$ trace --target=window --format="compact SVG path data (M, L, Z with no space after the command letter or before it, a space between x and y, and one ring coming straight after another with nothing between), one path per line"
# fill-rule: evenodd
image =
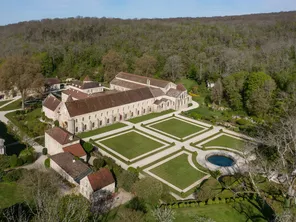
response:
M82 121L84 121L84 117L83 116Z
M91 116L89 116L89 119L91 119Z
M98 115L95 115L95 119L97 116Z
M145 115L145 111L146 111L144 108L143 112Z
M126 119L127 118L127 114L124 114L124 118Z
M87 125L85 123L84 128L84 130L87 130Z
M131 117L133 117L133 111L131 114Z
M76 118L75 122L77 123L78 120Z
M109 124L109 119L107 119L107 124Z
M100 121L99 123L100 127L102 125L102 121Z
M76 127L75 131L78 132L78 127Z
M139 109L137 112L137 115L139 115Z
M116 121L116 117L114 117L114 123Z
M95 123L93 121L92 126L93 127L95 127Z

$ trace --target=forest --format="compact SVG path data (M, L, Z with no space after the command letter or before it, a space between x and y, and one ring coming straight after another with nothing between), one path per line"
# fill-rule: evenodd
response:
M90 75L94 79L104 82L109 82L119 71L123 71L175 81L186 78L191 79L202 85L213 82L218 83L212 91L211 100L217 104L225 102L234 110L246 110L250 115L263 116L272 109L272 113L278 110L284 101L289 101L295 92L296 84L296 12L282 12L277 13L205 18L140 19L132 19L128 20L105 18L84 18L80 17L64 19L46 19L39 21L29 21L0 27L0 67L9 56L22 55L29 56L40 63L43 76L64 78L69 77L81 78L86 75Z

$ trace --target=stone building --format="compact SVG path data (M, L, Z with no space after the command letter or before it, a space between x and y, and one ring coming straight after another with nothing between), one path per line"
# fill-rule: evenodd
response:
M88 199L90 200L92 195L98 191L101 190L105 190L110 192L113 193L115 192L115 181L112 174L109 169L105 168L101 168L100 170L94 173L90 174L83 178L80 182L80 193Z
M187 94L186 88L182 85L177 85L172 82L156 79L121 72L111 81L110 85L111 91L103 92L99 92L100 86L92 82L87 87L83 87L78 84L62 93L62 100L57 109L54 105L55 110L51 109L43 109L47 117L58 120L61 126L73 134L91 130L132 118L155 112L159 112L171 109L178 110L188 107L188 104L191 103L191 96ZM43 105L47 107L47 97ZM79 84L86 84L90 82L84 80L84 82Z

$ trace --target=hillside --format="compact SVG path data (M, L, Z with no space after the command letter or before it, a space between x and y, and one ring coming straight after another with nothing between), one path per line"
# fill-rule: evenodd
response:
M136 60L144 54L148 54L154 57L157 61L156 75L165 78L171 78L165 75L163 69L168 57L175 55L180 56L183 67L181 74L184 75L190 73L200 81L211 79L215 80L221 75L228 75L240 71L252 71L263 70L273 77L279 73L295 72L296 12L283 12L281 13L258 14L239 16L234 16L203 18L144 19L140 20L129 20L98 18L45 19L40 21L30 21L0 27L0 58L4 59L8 56L16 54L27 54L34 55L42 61L43 67L43 75L48 76L71 76L80 77L86 74L93 74L95 70L99 75L103 72L101 68L102 57L112 48L121 55L126 65L126 70L134 73Z

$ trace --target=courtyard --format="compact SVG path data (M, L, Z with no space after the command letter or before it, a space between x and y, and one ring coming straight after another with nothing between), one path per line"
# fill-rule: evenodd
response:
M159 121L155 123L149 124L147 126L148 128L156 131L170 137L180 140L185 140L189 138L190 137L194 136L207 130L207 128L198 124L190 122L190 121L174 117L171 118Z
M150 176L155 178L160 181L168 187L174 197L178 199L187 198L193 198L192 194L197 186L210 177L208 164L206 156L212 153L223 152L227 149L229 153L235 154L241 160L240 152L244 150L244 145L247 141L246 136L218 127L184 117L175 112L152 118L147 118L134 122L124 121L125 127L112 130L101 133L95 134L88 138L96 145L101 153L110 157L118 164L125 169L132 167L138 170L141 176ZM226 167L216 167L215 170L220 169L222 173L232 171ZM242 161L238 161L242 166Z

